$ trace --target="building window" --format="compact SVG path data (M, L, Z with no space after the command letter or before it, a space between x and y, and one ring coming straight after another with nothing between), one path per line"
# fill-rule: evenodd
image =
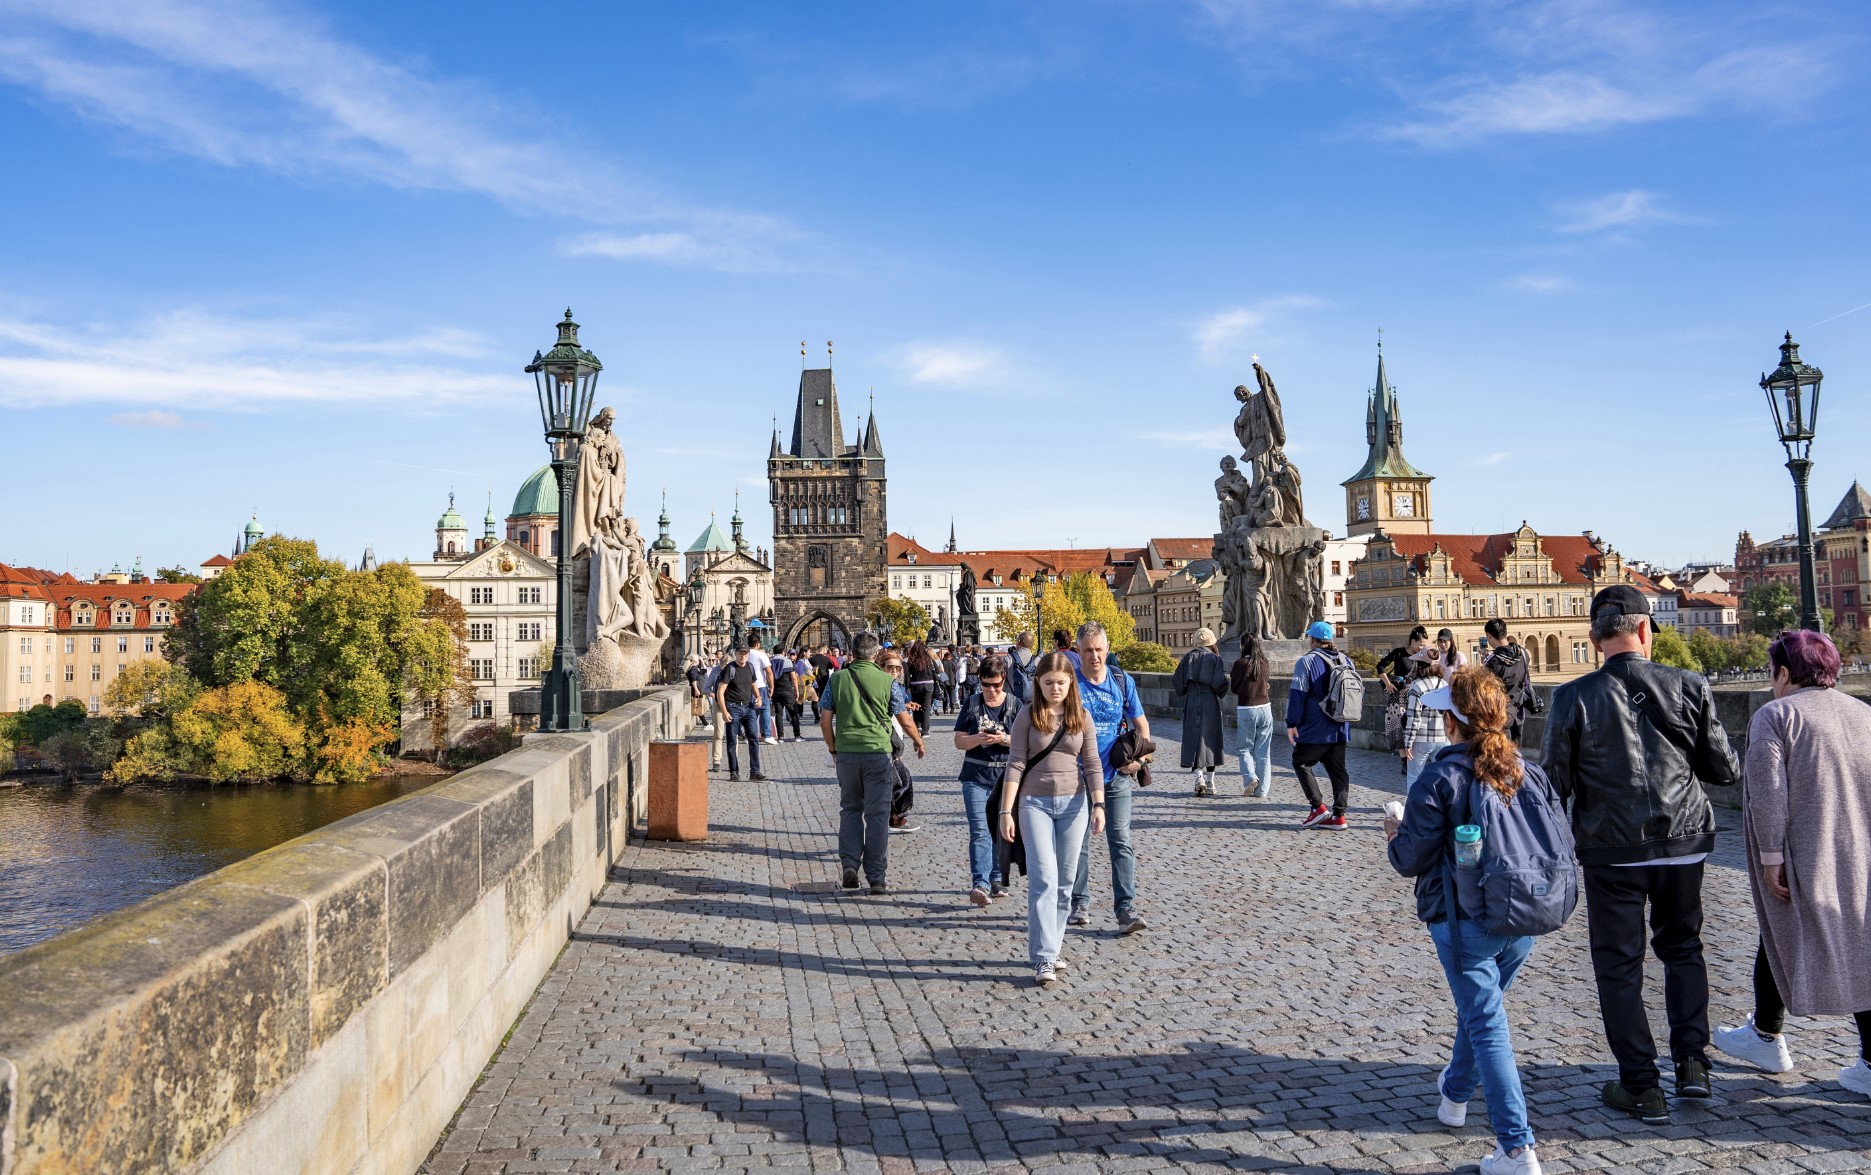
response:
M901 576L893 575L892 577L891 586L893 590L901 590Z
M33 651L33 638L29 636L23 636L19 638L20 650L21 654L31 654Z
M90 680L94 682L101 680L101 665L93 663L90 667Z
M1331 574L1334 576L1339 576L1342 574L1341 569L1341 561L1335 560L1331 562Z
M89 696L88 703L88 709L91 714L95 715L100 712L100 700L99 695L94 694Z
M75 652L75 638L67 637L64 640L64 653L71 654Z
M494 625L490 622L471 622L468 626L469 630L468 639L472 641L490 641L494 639Z
M168 625L171 621L171 616L166 604L157 604L153 612L153 623L160 625Z
M117 652L123 654L129 651L129 637L119 637L117 640Z
M31 665L22 665L19 669L18 680L22 683L29 683L33 681Z
M117 605L113 613L113 624L119 626L127 626L133 624L133 609L128 603Z
M538 605L542 602L542 588L535 586L533 587L520 587L518 603Z
M1854 588L1843 588L1840 593L1841 597L1841 606L1848 608L1856 606L1856 592Z
M518 639L522 641L538 641L542 639L542 622L520 622L518 626Z
M490 719L494 717L494 702L490 699L477 699L471 701L470 714L470 719Z
M469 591L470 595L469 604L474 605L490 605L494 603L494 587L470 587Z
M1344 604L1344 592L1334 592L1334 607L1342 607Z
M539 669L539 658L523 657L518 659L518 676L524 680L531 680L536 679L540 676Z
M147 635L144 639L144 650L146 654L152 654L156 651L155 646L155 638Z
M1443 599L1437 598L1435 602L1436 619L1445 619L1445 607Z
M926 574L923 577L923 588L928 589L933 587L933 576Z
M475 658L470 660L471 678L478 681L490 681L494 679L494 662L492 658L486 659Z
M91 640L91 653L97 654L102 652L102 638L94 636Z
M75 674L75 667L71 665L64 665L63 680L67 682L74 682Z

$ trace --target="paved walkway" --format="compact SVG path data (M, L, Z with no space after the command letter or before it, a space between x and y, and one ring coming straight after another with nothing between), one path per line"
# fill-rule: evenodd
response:
M1147 933L1113 936L1102 846L1093 861L1099 924L1069 937L1070 979L1048 993L1032 988L1025 960L1023 898L978 911L966 904L964 828L946 720L938 720L932 756L917 769L919 834L892 837L889 896L849 896L836 888L836 789L821 745L767 747L769 784L711 782L712 840L701 846L635 845L423 1170L434 1174L784 1168L819 1171L1470 1170L1493 1145L1479 1097L1459 1132L1436 1124L1434 1083L1453 1023L1444 984L1403 882L1382 859L1381 805L1402 791L1394 760L1354 751L1353 831L1300 833L1298 786L1281 766L1270 801L1243 800L1232 776L1223 797L1197 800L1176 771L1139 796L1134 822ZM1792 1021L1798 1071L1776 1078L1717 1063L1715 1100L1676 1104L1674 1125L1650 1129L1599 1107L1597 1087L1614 1074L1602 1039L1580 912L1564 931L1541 941L1509 1003L1524 1077L1547 1172L1826 1171L1871 1167L1871 1106L1831 1080L1855 1044L1849 1020ZM1735 1023L1748 1009L1755 932L1735 833L1726 836L1709 869L1707 939L1717 1022ZM1660 975L1652 966L1651 996L1660 1041Z

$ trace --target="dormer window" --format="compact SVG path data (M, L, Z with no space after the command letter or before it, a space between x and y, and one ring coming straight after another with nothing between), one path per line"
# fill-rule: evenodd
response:
M112 614L112 623L116 626L131 626L134 621L134 608L129 602L120 602L114 606Z

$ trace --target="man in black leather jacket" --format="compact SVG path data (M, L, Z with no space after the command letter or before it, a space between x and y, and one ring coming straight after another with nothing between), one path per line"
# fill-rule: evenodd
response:
M1604 657L1602 668L1556 689L1546 729L1542 764L1562 799L1569 803L1585 885L1590 943L1607 1041L1619 1064L1620 1079L1604 1086L1604 1102L1653 1124L1669 1121L1643 996L1644 915L1648 904L1652 945L1665 970L1665 999L1678 1097L1708 1097L1708 981L1701 940L1703 860L1714 845L1713 808L1700 783L1734 784L1739 765L1716 713L1712 692L1702 676L1649 661L1652 632L1647 600L1633 588L1621 585L1603 589L1592 600L1591 641Z

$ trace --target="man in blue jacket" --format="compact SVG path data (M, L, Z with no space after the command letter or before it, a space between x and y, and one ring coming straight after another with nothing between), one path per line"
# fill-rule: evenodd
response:
M1288 741L1293 746L1291 762L1311 808L1300 827L1324 830L1346 830L1350 783L1346 764L1349 724L1332 721L1322 708L1328 694L1333 666L1345 655L1334 646L1335 630L1329 622L1315 620L1305 632L1312 648L1296 662L1286 710ZM1311 768L1321 764L1331 780L1334 802L1328 811Z

